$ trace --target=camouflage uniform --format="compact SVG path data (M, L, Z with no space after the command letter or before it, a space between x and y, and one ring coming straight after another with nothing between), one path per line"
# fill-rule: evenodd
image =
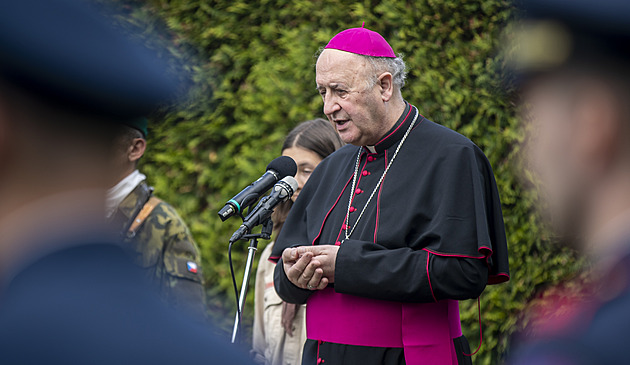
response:
M164 300L175 308L184 310L205 319L206 315L199 251L186 225L173 207L164 202L160 201L136 231L135 235L130 235L128 231L133 219L137 216L151 196L151 189L143 181L122 201L112 216L111 220L115 227L122 233L124 241L128 244L127 249L133 257L136 264L145 270L149 278L158 288Z

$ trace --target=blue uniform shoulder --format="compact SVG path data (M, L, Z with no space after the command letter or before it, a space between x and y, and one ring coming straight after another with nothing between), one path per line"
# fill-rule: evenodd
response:
M600 283L598 293L586 303L580 305L578 315L562 327L559 334L536 340L530 344L524 344L516 353L511 363L516 365L535 364L568 363L573 364L618 364L627 363L627 334L630 327L630 286L626 285L625 288L620 288L619 282L630 283L630 254L627 254ZM607 300L601 301L602 297Z

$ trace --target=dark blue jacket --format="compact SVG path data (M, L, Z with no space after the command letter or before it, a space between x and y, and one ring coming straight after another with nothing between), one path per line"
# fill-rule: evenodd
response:
M143 280L142 273L130 261L119 246L109 244L92 244L74 246L48 255L21 270L0 295L0 364L169 364L182 363L205 364L248 364L249 360L224 339L216 337L210 329L168 308Z

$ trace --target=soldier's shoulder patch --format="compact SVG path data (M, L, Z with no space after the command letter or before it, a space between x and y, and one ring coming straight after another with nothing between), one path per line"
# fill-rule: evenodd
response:
M192 261L187 261L187 268L188 272L190 272L196 274L198 271L198 267L196 263Z

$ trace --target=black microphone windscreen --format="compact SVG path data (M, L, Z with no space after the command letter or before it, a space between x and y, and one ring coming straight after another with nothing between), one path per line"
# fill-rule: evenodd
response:
M291 157L285 156L280 156L269 163L266 170L272 170L276 171L279 175L280 179L281 179L287 176L294 176L297 172L297 166L295 162Z

